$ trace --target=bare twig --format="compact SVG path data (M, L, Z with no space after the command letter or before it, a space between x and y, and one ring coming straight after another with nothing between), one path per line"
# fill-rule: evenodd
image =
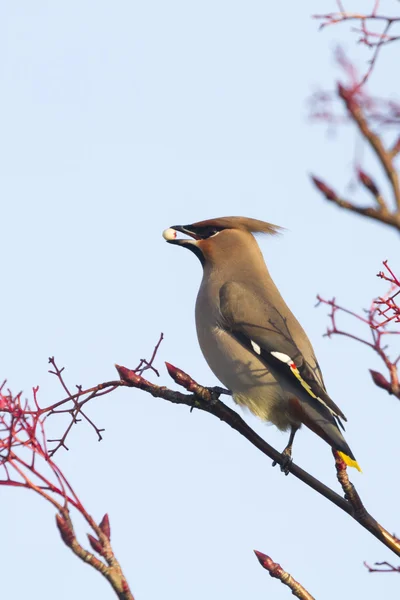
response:
M347 88L339 83L338 89L338 93L344 102L348 111L357 125L361 134L368 143L376 155L387 176L392 188L397 208L398 227L400 228L400 186L398 173L394 165L392 156L390 151L386 149L382 140L370 127L362 109L355 98L354 90Z
M382 310L381 306L388 301L388 307L396 306L393 299L394 295L390 293L386 296L380 297L372 302L370 307L365 313L365 317L358 314L345 308L337 303L335 298L331 300L325 300L321 296L317 295L318 305L323 304L328 305L331 309L329 316L331 324L325 335L329 337L336 335L344 336L369 347L380 357L388 371L389 377L388 381L381 373L370 369L370 373L375 385L385 390L389 393L400 399L400 390L398 368L398 364L400 356L393 361L389 356L385 341L387 336L400 336L400 329L388 329L388 325L398 319L388 318L385 310ZM337 321L337 317L338 313L343 313L349 315L366 326L368 337L362 337L339 327ZM381 322L380 317L385 315L385 320ZM377 276L381 276L381 271Z
M164 339L164 335L162 332L158 341L154 348L152 355L149 361L145 359L141 359L138 365L134 371L142 375L146 370L151 369L159 378L159 371L155 368L153 364L160 346L163 339Z
M394 273L388 265L388 261L386 259L383 263L385 271L380 271L377 275L378 277L387 281L392 285L388 294L375 300L375 304L377 305L378 314L385 319L377 325L376 328L382 328L391 322L400 323L400 306L398 303L400 300L400 280Z
M386 561L382 562L376 562L373 564L377 567L386 567L384 568L376 568L372 567L365 562L364 563L369 572L380 573L391 573L395 572L400 573L400 566L397 566L397 567Z
M346 122L355 124L363 139L371 149L389 181L390 191L390 197L385 198L380 187L370 174L360 167L358 159L355 169L358 180L374 199L374 205L360 205L343 196L324 182L318 177L312 176L312 180L317 189L332 203L345 210L361 215L390 226L400 232L400 185L399 174L395 164L396 158L400 151L400 104L393 100L379 99L370 95L360 81L355 67L342 50L338 49L336 53L336 59L347 79L346 85L339 83L335 92L317 92L311 98L311 115L314 119L318 119L330 123ZM384 136L383 128L395 127L395 136L387 140ZM345 110L343 115L336 116L334 108L338 98Z
M354 204L349 201L344 199L337 195L337 193L320 179L312 175L310 176L314 184L320 192L324 195L326 199L332 202L341 208L386 224L391 226L400 231L400 214L390 212L381 208L378 209L373 207L361 207Z
M46 419L41 414L37 396L38 388L33 389L36 411L30 409L28 403L21 404L21 394L14 396L9 392L4 394L3 386L0 391L0 470L1 468L0 485L4 486L25 488L33 491L46 500L57 510L56 523L63 541L79 558L101 573L109 582L120 600L134 600L128 584L121 567L114 554L110 541L110 529L108 515L104 516L99 525L87 511L61 470L53 460L47 448L44 423ZM78 542L72 522L70 508L80 513L95 535L89 534L89 543L100 558L85 548Z
M338 11L324 14L313 15L314 18L320 21L320 28L321 30L329 26L336 25L347 22L352 22L356 21L360 23L360 28L354 28L351 30L359 34L358 43L362 44L373 51L372 57L369 61L369 66L366 72L357 84L359 88L366 83L370 76L373 70L382 47L389 44L400 40L400 35L388 35L393 26L400 22L400 17L392 17L387 15L379 14L378 10L380 2L377 0L374 4L373 10L369 13L346 12L341 2L338 2ZM372 31L369 27L371 23L379 24L383 24L381 31Z
M38 409L40 415L46 415L46 419L57 414L68 414L71 419L69 424L62 434L60 438L50 439L47 441L56 445L50 450L50 456L53 456L60 448L69 449L66 444L67 438L71 431L73 426L81 421L81 416L90 425L97 435L98 441L102 440L102 433L105 428L99 428L89 417L83 409L84 405L94 398L113 392L115 388L108 381L92 388L83 390L81 385L76 385L77 393L72 393L64 378L64 368L59 368L56 363L54 357L50 357L48 362L52 365L52 369L48 372L56 376L67 395L64 399L49 406ZM159 372L154 366L154 362L164 336L161 332L159 339L154 348L150 360L141 359L138 365L134 370L136 373L141 374L147 370L151 370L159 377Z
M376 184L371 177L358 167L358 177L363 186L371 193L376 202L377 207L359 206L343 198L319 178L311 176L313 182L317 189L324 195L326 199L334 203L341 208L376 220L391 226L400 231L400 187L399 176L393 161L397 152L397 144L392 148L386 148L381 137L371 129L359 98L358 92L351 87L346 87L339 83L338 90L338 95L343 101L352 120L358 127L361 134L373 150L386 174L390 183L396 208L392 211L388 209L388 205Z

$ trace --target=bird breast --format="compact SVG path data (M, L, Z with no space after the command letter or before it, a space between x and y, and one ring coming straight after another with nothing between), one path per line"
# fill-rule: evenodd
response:
M205 290L201 288L196 303L196 324L198 339L203 355L214 374L226 387L232 391L235 402L250 409L256 415L262 419L274 423L280 430L286 430L293 422L288 413L288 394L289 390L285 390L266 366L257 356L240 344L230 332L222 327L219 309L219 305L210 301Z

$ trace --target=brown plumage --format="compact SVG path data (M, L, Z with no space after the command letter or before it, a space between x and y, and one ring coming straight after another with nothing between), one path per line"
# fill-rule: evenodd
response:
M173 226L163 233L169 243L185 247L195 253L203 265L203 277L196 303L196 324L200 347L211 369L221 382L232 391L234 400L239 404L245 406L262 419L273 423L281 430L291 429L291 436L285 452L289 456L295 432L303 423L340 453L347 464L359 468L357 463L339 428L345 416L326 391L321 371L311 344L305 332L286 304L270 275L253 233L277 234L282 228L266 222L244 217L220 217L182 226ZM187 234L191 239L176 238L176 232Z
M229 217L223 217L201 221L192 224L191 227L215 227L227 229L235 229L257 234L258 233L270 234L274 235L284 230L280 227L267 222L251 218L240 216L231 216Z

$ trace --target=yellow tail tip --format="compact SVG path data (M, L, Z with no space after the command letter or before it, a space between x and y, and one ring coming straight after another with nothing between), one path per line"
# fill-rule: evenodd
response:
M359 472L363 472L362 471L356 460L355 460L351 458L347 455L340 451L338 451L338 454L342 459L345 463L347 465L351 467L356 468Z

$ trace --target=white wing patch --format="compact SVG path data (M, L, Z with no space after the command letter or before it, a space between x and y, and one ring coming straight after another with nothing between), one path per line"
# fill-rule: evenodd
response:
M251 340L250 339L253 350L257 353L256 354L260 355L261 353L261 349L259 345L254 342L254 341Z
M289 364L294 362L289 356L283 353L275 351L271 352L272 355L273 356L282 362Z
M338 415L319 397L312 391L310 386L302 377L294 361L289 356L284 353L273 351L272 350L271 355L282 362L288 365L290 369L293 374L299 381L305 390L313 397L323 404L329 411L332 415L338 417ZM252 345L255 343L251 341Z

